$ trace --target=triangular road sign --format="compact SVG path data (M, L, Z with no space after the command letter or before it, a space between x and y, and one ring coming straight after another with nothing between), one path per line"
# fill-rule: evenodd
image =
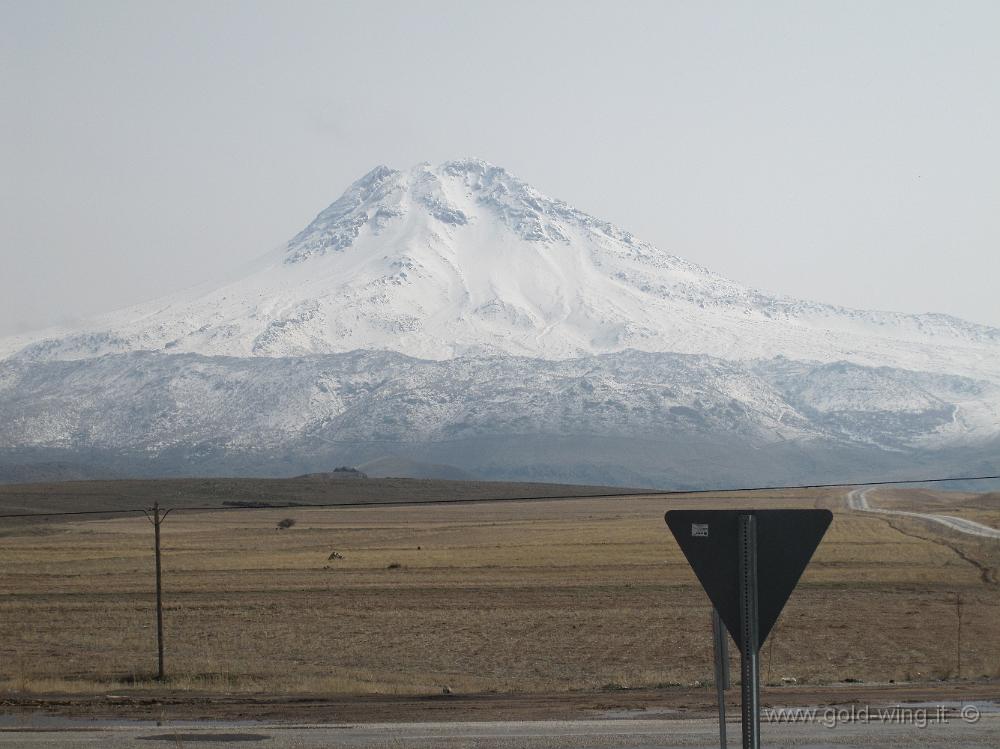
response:
M832 520L832 513L828 510L805 509L801 510L673 510L666 513L666 521L692 568L736 643L742 648L739 606L739 515L756 515L757 534L758 650L766 639L787 600Z

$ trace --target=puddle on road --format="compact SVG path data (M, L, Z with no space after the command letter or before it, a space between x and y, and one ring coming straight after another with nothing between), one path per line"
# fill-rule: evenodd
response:
M268 724L256 721L171 720L167 721L113 719L70 717L54 714L35 712L31 713L0 713L0 730L43 731L76 730L96 730L125 728L140 729L168 729L191 728L225 730L248 728L261 728Z
M679 717L683 717L686 712L681 710L668 708L637 708L633 709L625 708L618 709L600 710L595 712L592 717L597 720L642 719L666 719Z

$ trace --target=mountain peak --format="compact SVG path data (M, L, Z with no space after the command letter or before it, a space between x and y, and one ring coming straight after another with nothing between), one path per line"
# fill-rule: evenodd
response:
M624 230L544 194L500 167L482 159L467 158L397 170L381 164L355 181L277 254L265 257L247 275L206 293L184 294L105 316L78 330L7 349L42 358L79 358L121 351L152 350L234 356L292 356L371 349L391 350L427 360L481 353L558 359L631 350L704 354L743 360L779 354L822 362L839 360L952 373L962 361L962 372L1000 381L1000 331L940 316L867 312L773 296L740 285L640 240Z
M405 172L378 166L352 184L343 195L318 215L314 221L287 244L286 263L293 263L349 249L364 233L376 237L392 225L413 224L414 216L423 215L452 228L469 224L477 214L488 214L524 240L534 242L569 242L574 227L601 233L630 245L636 242L630 234L545 195L499 166L478 158L467 158L445 162L436 166L424 162Z
M420 164L404 173L381 164L351 184L345 192L287 244L285 263L296 263L337 252L345 252L363 232L377 235L390 224L406 215L415 195L419 197L416 204L438 219L452 223L464 223L465 217L461 211L450 207L437 188L441 173L457 162L448 162L437 169L426 163Z
M511 176L504 168L482 159L471 157L462 159L446 161L438 168L440 172L452 176L482 178L488 175L495 177L507 177Z

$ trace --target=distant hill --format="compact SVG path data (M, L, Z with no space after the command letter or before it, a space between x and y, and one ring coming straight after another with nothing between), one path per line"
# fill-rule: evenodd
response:
M53 462L0 464L0 484L11 484L102 479L113 479L120 478L120 474L104 466L69 462L51 461Z
M369 476L375 478L402 478L454 480L459 481L476 480L474 475L455 466L435 463L427 463L400 456L386 456L362 464L358 468Z
M294 477L298 479L346 480L351 480L366 479L369 477L367 473L356 468L348 467L339 467L327 472L313 472Z
M636 491L617 487L564 485L566 484L371 478L364 480L316 480L314 476L290 479L215 478L211 479L133 479L110 481L77 481L8 485L0 486L0 514L79 511L132 510L148 507L158 501L162 507L259 507L296 505L413 502L496 498L567 497L624 493Z

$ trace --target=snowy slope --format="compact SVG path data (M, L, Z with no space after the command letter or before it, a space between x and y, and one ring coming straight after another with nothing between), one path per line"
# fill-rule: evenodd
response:
M798 360L853 363L961 375L1000 382L1000 331L945 316L859 311L767 295L740 285L639 240L627 232L541 194L502 169L482 161L466 160L397 171L380 166L359 180L284 247L260 259L246 275L214 289L188 292L103 316L80 328L0 341L0 355L40 361L85 358L108 353L151 351L244 357L278 357L372 349L393 351L423 359L442 360L468 355L501 354L556 360L627 350L704 354L740 362L779 355Z
M810 481L879 476L895 468L906 474L973 470L996 453L996 426L1000 421L1000 387L968 379L846 364L809 364L778 359L744 365L710 357L633 351L553 362L506 356L419 361L394 352L358 352L300 357L220 357L142 352L71 361L30 362L16 358L0 362L0 452L63 459L80 456L129 471L148 461L157 475L284 471L289 475L398 455L428 462L447 462L484 476L608 482L639 485L716 485L723 481Z

